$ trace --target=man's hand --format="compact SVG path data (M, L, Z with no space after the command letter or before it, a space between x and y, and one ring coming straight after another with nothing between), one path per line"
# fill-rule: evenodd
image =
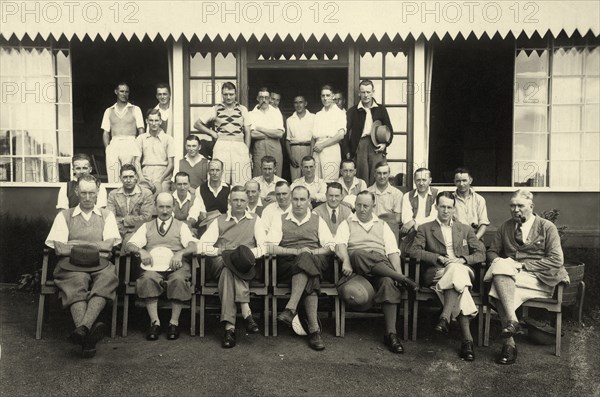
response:
M419 288L418 284L417 284L411 279L407 277L405 277L401 283L405 285L408 289L413 289L411 290L417 291Z
M152 258L148 251L144 250L140 250L139 252L142 264L146 266L153 266L153 263Z
M56 241L54 241L55 253L59 256L69 256L70 254L70 247L69 245L62 242Z
M301 254L302 253L307 253L311 254L313 253L312 249L311 249L307 247L303 247L303 248L298 249L297 255Z
M342 265L342 271L343 275L348 276L350 276L353 272L353 270L349 261L344 261Z
M183 255L179 252L176 252L171 259L169 268L173 271L177 270L183 266L182 259Z
M315 145L313 147L313 151L319 153L323 150L323 148L320 143L315 143Z
M290 158L289 160L290 164L293 168L299 168L300 165L299 164L295 159Z
M401 231L404 234L408 234L415 224L415 220L413 219L411 220L402 226Z
M384 152L386 148L386 143L381 143L377 145L376 144L375 152L377 153Z

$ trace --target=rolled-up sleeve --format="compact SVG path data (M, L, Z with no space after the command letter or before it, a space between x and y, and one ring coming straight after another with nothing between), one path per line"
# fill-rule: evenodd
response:
M103 131L107 131L109 132L111 131L110 118L110 114L111 108L107 108L104 113L103 116L101 124L101 128Z
M198 187L195 191L195 197L192 205L188 213L188 219L198 220L199 218L200 213L205 213L206 211L205 205L201 195L200 192L200 187Z
M147 242L146 233L147 235L147 229L146 224L144 224L140 226L140 227L133 235L128 242L128 244L132 244L139 248L142 248L146 246Z
M335 247L335 241L333 237L329 228L324 220L319 216L319 223L318 227L319 241L321 246L330 250L330 251L334 251Z
M395 253L401 253L397 245L395 236L388 224L384 222L383 225L383 234L384 246L385 254L388 256Z
M256 244L255 248L251 249L255 257L259 258L265 255L266 249L265 245L266 243L266 235L264 226L261 218L257 216L254 228L254 232Z
M56 241L64 243L68 243L68 237L69 233L68 228L63 212L59 212L56 216L50 231L45 242L48 247L55 248L54 241Z
M336 245L340 244L344 244L347 245L349 240L349 226L347 221L345 219L338 227L335 238L335 243Z
M198 254L209 256L218 256L218 249L215 245L219 238L218 221L213 221L215 222L211 222L206 231L201 237L197 245L197 250Z
M136 128L144 128L144 120L141 109L139 107L135 106L134 105L134 110L133 110L136 123Z
M188 246L190 242L196 243L198 240L194 238L194 237L187 224L183 223L181 227L180 234L180 241L183 247L187 247Z
M266 244L275 245L279 245L281 241L283 236L282 231L282 221L281 217L274 217L272 221L268 235L267 234Z

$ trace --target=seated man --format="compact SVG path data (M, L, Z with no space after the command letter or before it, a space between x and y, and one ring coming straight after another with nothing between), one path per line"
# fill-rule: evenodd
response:
M385 222L374 215L375 197L370 191L363 191L357 195L355 206L356 212L339 226L336 236L336 253L342 261L342 272L345 276L349 276L354 272L366 278L372 283L376 292L375 302L382 305L386 327L384 343L392 353L403 353L404 349L397 335L396 326L397 306L401 301L401 289L405 285L412 289L419 288L414 282L402 274L401 267L400 253L394 236L390 228Z
M144 299L148 314L150 318L150 325L145 339L151 341L157 340L161 331L158 313L158 299L166 290L167 298L171 303L172 312L167 331L167 340L176 340L179 336L179 319L183 304L192 298L191 279L191 267L189 258L184 257L196 252L196 241L188 227L185 223L173 218L173 196L165 191L157 195L156 202L157 219L148 222L142 225L132 237L126 247L127 252L140 255L143 272L136 282L136 293L140 299ZM168 262L159 263L158 258L163 255L164 248L171 250L172 256Z
M510 205L512 218L506 221L498 228L487 254L487 258L490 266L483 280L493 282L489 295L499 313L503 327L501 335L505 340L498 363L505 365L513 364L517 357L517 350L513 336L519 334L521 330L515 311L524 302L530 299L551 297L557 284L570 281L564 266L560 238L556 227L553 223L534 214L533 194L527 190L521 189L512 194Z
M219 213L223 214L227 212L227 206L230 187L228 184L222 181L223 171L223 164L219 159L213 158L209 164L209 178L208 182L201 185L195 190L194 201L188 215L188 221L195 225L196 222L204 220L208 215L215 216Z
M304 176L293 181L291 187L292 191L296 186L304 186L309 190L311 198L311 205L314 207L326 201L325 193L327 189L327 186L324 180L319 178L316 174L316 162L313 156L305 156L301 162L302 171Z
M426 168L419 168L414 173L414 181L416 188L403 196L401 212L402 222L402 226L400 230L402 241L400 248L403 252L408 252L413 242L419 227L425 223L431 222L435 220L437 216L437 211L434 204L437 196L437 189L430 187L432 180L430 171Z
M338 180L342 187L343 202L348 205L353 209L356 197L356 195L362 191L367 189L367 185L366 182L356 176L356 165L352 159L346 159L341 162L340 169L341 176Z
M265 205L275 202L274 190L277 182L285 180L275 174L277 163L276 159L272 156L267 155L262 157L261 162L261 175L253 178L253 180L259 183L261 192L260 196Z
M189 176L190 181L190 186L194 189L207 181L208 167L209 160L204 157L200 152L201 144L200 140L196 134L190 134L186 139L186 155L179 162L179 172L186 172Z
M54 272L54 281L60 292L63 307L69 307L76 329L70 334L69 341L82 345L82 357L92 358L96 352L96 345L104 336L106 325L95 321L108 301L116 298L115 292L118 285L118 278L112 265L108 259L110 251L122 241L113 213L105 209L100 209L96 204L99 182L93 176L85 174L79 177L75 191L79 198L79 203L76 207L62 211L57 215L47 238L45 244L54 249L59 259Z
M120 178L123 185L109 193L107 209L111 211L115 216L124 245L128 242L133 233L144 223L152 219L154 203L152 192L145 188L138 185L137 173L134 164L126 163L120 168Z
M482 196L475 192L472 187L473 179L471 172L467 168L464 167L454 170L454 183L456 187L455 195L456 199L456 207L454 219L460 222L471 226L474 230L478 239L482 239L487 227L490 223L487 212L486 201Z
M396 239L397 243L399 242L399 226L401 222L401 209L403 194L400 190L394 187L389 183L390 171L390 165L385 161L381 161L376 164L374 168L375 176L375 183L367 189L374 194L375 200L374 214L388 223Z
M175 190L172 194L174 201L174 206L173 210L175 219L185 222L187 222L189 215L189 211L193 204L195 196L194 191L190 192L190 176L185 172L181 171L176 174L174 178ZM187 224L191 227L193 226L191 221Z
M80 153L74 155L72 159L72 170L75 178L61 186L58 194L56 208L59 209L67 209L75 207L79 204L79 197L76 189L79 177L86 175L90 175L92 171L91 162L91 158L86 154ZM107 192L104 186L100 185L96 205L100 208L106 207L107 203Z
M260 195L261 193L261 189L260 185L257 181L251 180L244 185L245 191L248 197L248 205L247 210L251 213L261 216L264 208Z
M291 284L291 295L284 311L277 316L277 320L291 327L301 297L305 295L304 302L308 323L309 345L313 350L324 350L324 346L318 321L318 295L320 288L320 282L332 269L328 259L334 247L333 238L326 224L318 215L311 213L309 208L310 196L309 190L302 186L298 186L292 190L292 210L273 220L267 239L271 254L277 255L277 268L278 282Z
M313 212L321 217L326 223L330 230L331 234L335 237L339 225L349 217L353 213L347 205L340 205L342 201L342 185L337 182L332 182L327 185L326 196L326 202L316 207Z
M452 192L441 192L436 196L437 214L437 219L420 226L409 253L413 257L424 263L433 266L428 274L433 274L433 280L425 280L424 286L435 285L434 289L443 304L443 309L438 322L433 330L447 335L449 331L449 323L452 319L457 318L461 327L463 338L459 357L467 361L473 361L475 357L474 352L473 340L470 330L470 320L477 315L478 311L470 292L474 275L471 265L485 261L485 248L482 242L478 240L472 228L459 222L454 222L452 218L454 213L455 200Z
M230 208L228 212L219 216L208 228L200 240L198 252L207 256L207 277L218 281L219 296L221 301L221 321L224 325L224 331L222 343L222 348L233 348L236 343L235 327L237 310L236 303L240 303L241 312L246 324L246 330L250 333L259 333L259 328L252 315L249 304L250 300L249 282L256 276L255 259L263 256L264 252L265 233L260 217L247 211L248 198L243 186L235 186L232 190L229 199ZM245 258L237 257L231 252L245 246L240 251ZM242 261L246 261L249 266L243 267Z
M261 216L267 236L274 219L281 217L281 215L290 211L291 209L291 190L287 181L281 181L276 184L275 193L276 202L270 204L265 207Z

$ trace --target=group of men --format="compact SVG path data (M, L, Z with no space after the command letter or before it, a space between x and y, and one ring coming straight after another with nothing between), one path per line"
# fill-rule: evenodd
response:
M291 184L281 178L281 156L270 151L283 133L281 115L269 102L268 90L259 91L259 106L252 112L261 112L249 126L246 121L247 110L235 100L235 85L224 83L223 101L197 122L196 127L216 139L211 161L200 155L200 140L193 134L186 139L187 154L173 180L174 192L161 190L154 182L155 193L141 185L153 176L166 183L170 161L163 170L145 171L137 161L120 165L119 174L122 185L108 194L91 174L90 158L79 154L72 159L75 180L60 189L57 208L63 209L56 217L46 243L55 250L60 259L54 275L64 306L69 307L76 327L69 339L81 345L84 357L92 357L106 327L96 318L108 300L114 299L118 280L108 260L108 251L122 243L122 251L139 255L142 272L136 283L136 294L145 301L150 321L146 339L157 340L164 329L169 340L179 338L179 318L184 302L192 298L190 256L196 253L207 257L207 276L218 281L223 329L222 347L236 346L236 318L238 302L248 333L260 331L249 306L249 283L256 275L256 262L266 255L277 255L278 281L291 284L291 296L277 320L291 326L302 300L306 314L309 347L319 351L325 349L317 316L320 282L331 279L335 254L341 261L344 278L360 275L374 286L374 301L382 307L385 320L384 344L395 354L405 351L396 333L397 305L402 301L402 290L419 288L400 268L402 254L421 260L428 272L423 286L434 288L444 306L434 330L447 335L452 320L457 320L463 335L459 357L471 362L475 357L469 321L478 314L470 292L473 285L473 265L486 261L486 251L481 240L489 223L485 199L472 189L473 175L464 167L454 171L455 192L439 192L431 186L431 172L423 167L414 172L415 189L405 194L390 184L390 167L384 160L385 143L376 144L364 134L377 119L388 123L386 110L372 100L372 82L360 83L361 103L348 111L348 130L342 125L331 87L324 86L321 92L324 107L320 122L316 115L313 127L323 125L324 137L312 130L310 147L292 130L306 117L304 97L295 98L296 113L287 122L291 164L300 166L302 174ZM521 189L510 198L511 218L500 226L487 253L490 266L484 278L493 284L490 294L502 320L504 343L498 363L514 364L517 354L513 336L521 332L515 311L526 299L551 295L556 284L569 279L563 267L560 243L555 225L533 214L533 194ZM156 148L165 132L159 127L159 135L152 135L153 124L160 125L160 112L153 112L150 132L140 135L142 154L145 147ZM165 292L173 310L167 328L162 325L158 314L158 297ZM339 156L326 150L338 146L341 138L357 155ZM258 140L260 158L252 168L248 147L252 139ZM335 174L323 165L324 157L338 161ZM361 167L366 172L369 183L357 176ZM251 179L248 172L252 169L257 175ZM294 150L307 146L310 152Z

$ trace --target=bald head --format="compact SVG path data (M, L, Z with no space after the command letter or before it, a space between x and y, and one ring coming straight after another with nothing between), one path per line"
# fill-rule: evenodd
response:
M156 206L158 218L163 221L168 220L172 215L173 211L174 197L169 193L163 192L156 195Z

